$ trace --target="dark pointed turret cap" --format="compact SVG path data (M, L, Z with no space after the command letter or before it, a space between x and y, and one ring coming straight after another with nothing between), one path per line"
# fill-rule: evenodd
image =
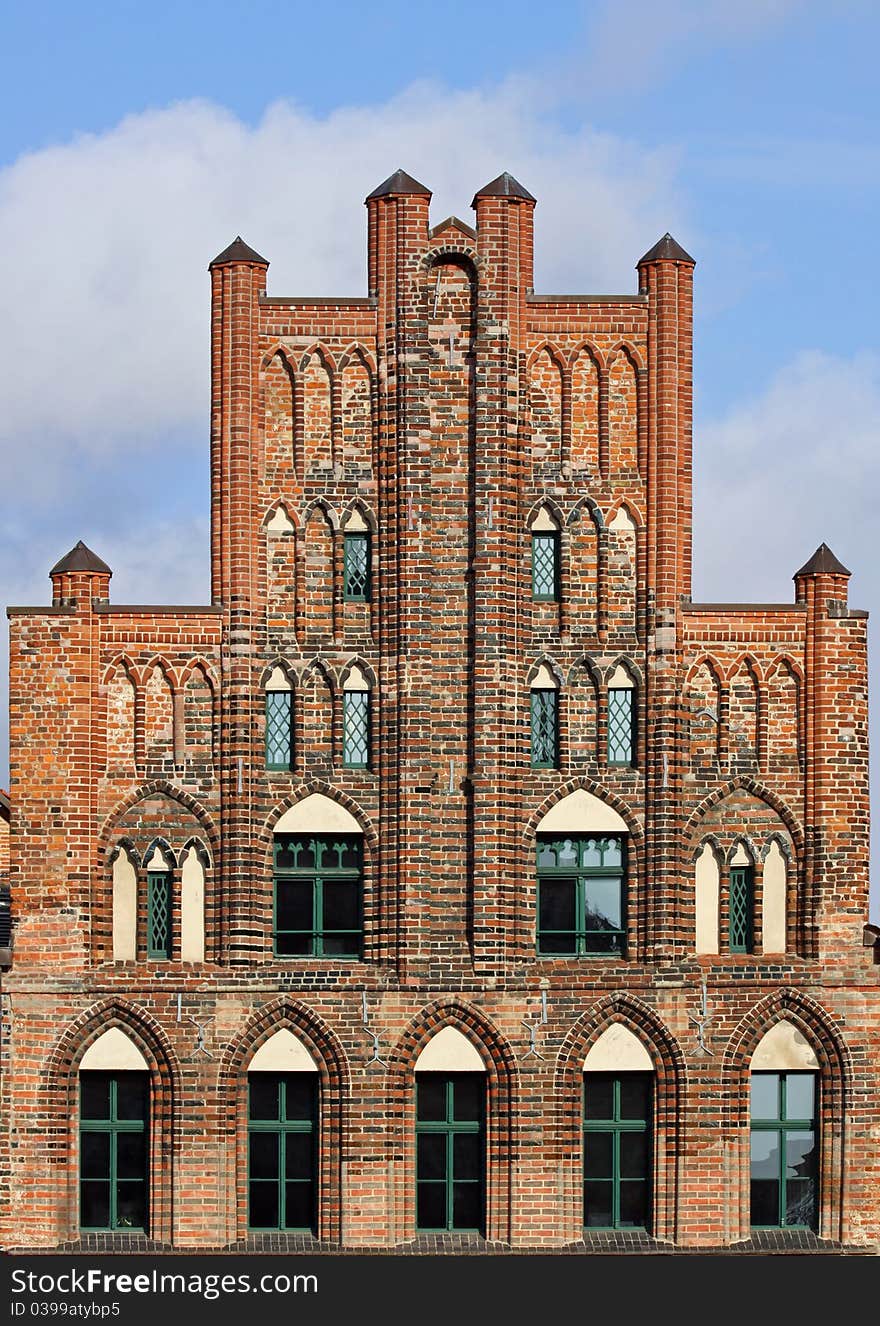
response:
M668 231L639 261L637 267L647 263L659 261L681 261L695 266L696 262L678 243Z
M495 179L485 186L477 191L472 202L471 206L476 207L477 198L489 196L498 196L517 197L533 202L537 201L534 196L509 173L505 171Z
M851 572L840 562L827 545L823 541L806 564L795 573L793 580L806 575L826 574L850 576Z
M403 170L399 168L368 195L366 201L385 196L394 195L421 195L431 197L431 191Z
M268 267L269 262L244 242L240 235L231 244L213 259L209 266L209 270L216 266L240 263L250 263Z
M92 551L80 540L52 569L49 574L53 575L73 572L93 572L112 576L112 572L107 564Z

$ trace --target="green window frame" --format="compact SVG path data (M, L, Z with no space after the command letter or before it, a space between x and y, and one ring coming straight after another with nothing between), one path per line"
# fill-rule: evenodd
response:
M626 881L627 865L625 836L619 835L573 835L563 838L540 835L536 850L537 880L536 944L538 956L571 956L624 955L626 940Z
M265 766L267 770L288 770L292 768L293 745L293 721L292 690L266 690L265 695Z
M147 1232L149 1213L149 1074L145 1072L110 1072L85 1071L80 1074L79 1223L81 1231L116 1231Z
M752 865L746 866L731 866L729 872L728 909L728 931L729 951L733 953L752 953L754 944L754 871Z
M607 760L610 765L628 766L633 764L634 730L634 719L635 713L633 701L634 693L632 688L616 688L608 688L607 697Z
M532 562L532 589L533 599L537 601L556 602L560 596L560 540L558 531L533 531L531 540Z
M347 691L343 691L343 766L349 768L368 768L370 761L371 714L370 707L371 692L367 691Z
M653 1074L636 1072L620 1074L586 1072L584 1076L583 1105L583 1175L584 1227L593 1230L649 1230L651 1215Z
M172 955L172 900L173 892L171 871L147 871L147 955L149 959L160 960L169 960Z
M343 564L344 598L348 601L369 601L371 597L371 550L369 532L358 532L344 533Z
M536 768L555 768L558 764L558 689L532 689L530 693L531 747L531 767Z
M816 1072L752 1072L750 1086L750 1183L751 1223L753 1228L817 1229L819 1205L819 1135L817 1123L818 1078Z
M485 1073L425 1073L416 1074L416 1170L417 1226L419 1230L482 1232L485 1224Z
M314 1073L279 1074L256 1072L248 1075L248 1227L252 1230L281 1230L317 1233L318 1186L317 1124L318 1116L318 1075Z
M363 937L363 903L362 836L357 834L336 834L329 836L280 834L274 839L274 953L283 957L329 957L347 960L361 957Z

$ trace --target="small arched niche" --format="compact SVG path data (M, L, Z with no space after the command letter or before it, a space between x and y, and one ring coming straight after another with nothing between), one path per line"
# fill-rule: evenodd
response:
M642 1043L629 1028L620 1023L612 1023L600 1036L586 1056L583 1067L584 1072L622 1073L627 1072L654 1072L654 1065L648 1052Z
M750 1065L752 1071L786 1072L791 1071L818 1071L820 1066L812 1046L799 1030L789 1020L782 1020L769 1029L755 1048Z
M577 789L555 804L543 817L536 828L536 833L594 833L607 830L616 833L627 833L628 826L621 816L609 805L584 789Z
M477 1049L462 1033L452 1026L445 1026L425 1046L418 1057L415 1066L416 1072L436 1072L441 1073L464 1072L485 1072L485 1065Z
M248 1065L247 1072L298 1073L306 1072L317 1073L319 1068L310 1052L301 1040L287 1028L281 1028L259 1047Z
M113 862L112 871L112 952L114 961L136 961L137 916L137 873L135 864L125 848L120 848Z
M79 1065L79 1071L144 1071L149 1069L149 1065L141 1052L131 1039L118 1027L111 1027L97 1038L88 1048Z
M274 833L362 833L361 825L357 821L342 805L321 793L313 793L286 810L274 827Z
M559 686L558 679L547 664L543 662L540 666L530 684L532 690L558 690Z

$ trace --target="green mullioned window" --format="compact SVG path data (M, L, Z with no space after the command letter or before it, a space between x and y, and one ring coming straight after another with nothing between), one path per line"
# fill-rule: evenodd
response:
M292 722L292 692L288 690L267 690L265 696L265 767L270 770L289 770L292 766L293 745Z
M146 1231L148 1216L148 1156L149 1074L145 1072L124 1072L114 1073L87 1071L80 1074L80 1146L79 1221L82 1231Z
M751 1225L757 1228L817 1228L818 1217L819 1163L816 1099L816 1074L809 1072L774 1073L770 1072L752 1072L751 1077L751 1159L750 1167Z
M356 768L365 768L369 766L370 750L370 691L343 691L343 763L345 767Z
M584 1226L591 1229L648 1229L650 1217L651 1178L651 1110L653 1079L651 1073L585 1073L584 1078L583 1134L584 1176L583 1188Z
M248 1226L253 1229L317 1231L317 1073L278 1074L255 1072L248 1076Z
M609 764L620 765L631 765L633 761L634 713L633 699L634 693L633 688L610 688L608 692L607 727L608 749L607 756Z
M559 551L560 545L558 532L532 532L532 583L533 599L540 601L555 601L559 600L560 570L559 566L560 560Z
M147 955L149 959L166 960L171 959L172 935L172 876L170 872L162 871L148 871L147 878Z
M353 532L344 534L343 564L344 598L351 601L369 601L371 593L370 554L370 535L366 532Z
M278 834L274 841L274 952L280 956L300 956L354 958L360 956L363 936L362 909L362 837L356 834L327 836Z
M622 954L625 946L625 882L626 860L625 842L623 836L573 836L564 838L539 837L537 848L537 949L539 956L578 956L594 954Z
M729 874L729 915L728 919L729 951L737 953L749 953L753 952L754 934L754 885L753 868L749 866L731 866Z
M482 1231L484 1224L484 1116L486 1083L484 1073L425 1073L416 1075L417 1104L416 1133L417 1155L417 1225L420 1230Z
M558 689L532 689L530 693L531 697L531 766L538 768L555 768L558 763Z

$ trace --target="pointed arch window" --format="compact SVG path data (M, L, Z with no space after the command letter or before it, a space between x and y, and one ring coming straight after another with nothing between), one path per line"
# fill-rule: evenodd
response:
M172 952L173 861L158 843L148 853L146 861L147 875L147 958L153 960L170 960Z
M751 954L754 950L754 912L755 908L754 865L750 855L743 843L739 843L730 862L728 880L728 948L731 953Z
M370 531L359 510L354 509L345 524L343 535L343 590L345 600L367 602L371 599L371 542Z
M95 1040L82 1058L79 1074L79 1225L83 1231L147 1232L149 1216L149 1161L150 1075L146 1059L121 1029L112 1027Z
M818 1141L815 1072L774 1072L752 1071L750 1097L751 1131L750 1186L752 1226L758 1228L816 1228L818 1213Z
M542 664L532 682L530 692L531 748L531 766L537 768L554 768L558 766L559 756L559 688L557 679L546 664Z
M557 523L547 508L543 506L531 524L532 584L533 598L537 601L556 602L560 596L560 531Z
M288 770L292 767L293 751L293 720L292 691L289 679L281 667L276 666L267 680L265 690L265 767L269 770Z
M345 679L343 692L343 765L348 768L368 768L370 763L371 717L371 693L368 680L360 668L353 665Z
M608 682L607 699L607 760L610 765L629 766L634 763L635 731L635 689L632 677L623 665L618 665Z

